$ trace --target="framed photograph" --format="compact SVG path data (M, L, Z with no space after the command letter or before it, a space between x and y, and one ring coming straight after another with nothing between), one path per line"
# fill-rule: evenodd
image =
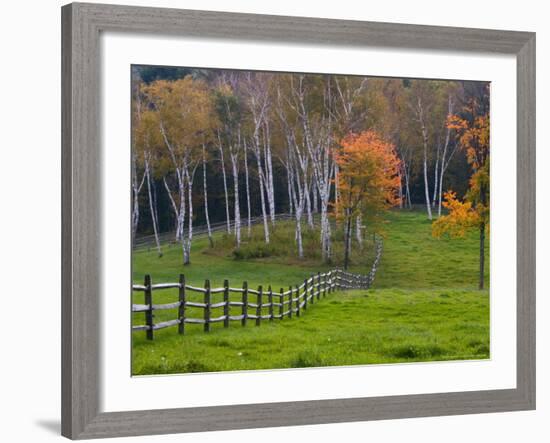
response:
M75 3L62 7L62 200L63 204L62 249L62 434L74 439L281 426L535 409L535 33Z

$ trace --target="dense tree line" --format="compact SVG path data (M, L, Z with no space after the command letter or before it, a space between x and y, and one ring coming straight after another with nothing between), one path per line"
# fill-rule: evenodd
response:
M331 260L333 238L331 217L345 221L346 251L354 233L359 247L365 231L377 231L377 213L390 204L405 208L422 203L429 219L440 217L445 204L444 193L451 188L460 199L470 190L471 163L458 118L464 120L468 104L475 102L488 113L488 84L477 82L418 80L314 74L286 74L259 72L134 66L132 70L132 98L133 236L174 230L176 239L181 243L184 263L190 263L194 226L201 225L224 222L238 249L244 236L250 235L250 218L261 215L265 242L269 244L276 213L285 212L292 214L295 222L297 254L302 257L302 229L314 226L314 215L318 214L322 257L326 262ZM387 175L376 179L354 176L349 165L360 161L366 168L375 164ZM383 192L372 192L373 182L383 183ZM371 195L380 195L379 201L365 199L368 189ZM448 119L453 115L457 118L452 125ZM349 158L366 153L367 157Z

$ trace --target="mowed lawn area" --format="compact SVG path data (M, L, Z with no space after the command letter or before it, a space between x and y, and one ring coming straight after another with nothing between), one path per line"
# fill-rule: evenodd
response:
M431 237L431 225L423 212L403 211L391 211L385 230L384 250L373 288L369 290L338 291L315 303L299 318L269 321L264 320L259 328L250 320L245 328L235 321L225 330L221 323L211 325L211 333L204 333L201 325L187 324L185 335L179 335L176 327L155 331L155 340L147 341L143 331L133 333L132 351L134 375L327 366L489 358L489 290L477 290L479 245L476 231L461 239L436 239ZM215 242L221 250L212 251L204 237L193 242L192 265L181 266L181 249L176 246L164 247L164 257L158 258L154 250L133 252L133 280L142 285L144 273L151 274L153 283L176 282L180 273L184 273L188 284L203 286L205 279L210 279L212 287L221 286L225 278L230 279L230 287L240 287L245 279L251 288L272 286L274 291L298 284L313 273L328 270L332 266L319 266L313 258L302 262L275 255L266 258L236 259L230 249L226 249L223 236L218 234ZM366 244L366 257L355 256L351 272L368 273L367 263L371 261L372 245ZM167 303L177 301L177 292L172 290L153 292L153 303ZM177 318L177 310L156 311L155 322ZM289 236L287 243L292 244L291 221L279 228L279 237ZM144 313L134 313L133 324L144 324ZM186 314L201 318L203 311L189 308ZM134 303L143 303L143 292L134 292ZM223 300L220 293L212 296L213 303ZM223 311L213 310L212 317L222 315ZM195 294L191 300L201 301L201 294ZM486 260L489 264L489 247L487 243ZM239 301L239 295L234 293L232 300ZM486 283L488 288L489 277L487 265Z

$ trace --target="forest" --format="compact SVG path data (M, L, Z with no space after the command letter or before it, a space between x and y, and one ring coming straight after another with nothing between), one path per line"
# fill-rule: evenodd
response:
M384 235L388 210L421 210L432 225L433 237L462 237L473 228L479 232L479 287L484 288L484 251L489 219L489 83L483 82L369 77L322 74L283 73L145 66L132 66L132 234L134 239L152 234L159 258L164 254L160 234L170 231L181 248L181 264L193 263L193 227L206 226L210 247L227 242L237 258L247 244L249 257L259 257L273 253L270 245L277 241L275 220L278 214L289 214L293 227L288 239L295 259L316 258L321 263L332 263L348 268L354 251L364 251L366 239L375 234ZM212 224L224 223L226 234L222 240L212 234ZM252 221L259 218L261 229L250 246L254 231ZM307 243L313 231L317 241Z

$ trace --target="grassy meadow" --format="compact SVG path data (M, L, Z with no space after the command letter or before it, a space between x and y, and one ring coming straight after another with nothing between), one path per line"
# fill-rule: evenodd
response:
M132 353L134 375L347 365L489 358L489 290L478 291L478 239L475 232L460 239L436 239L431 237L431 225L423 212L391 211L384 232L384 250L373 288L369 290L337 291L310 306L300 318L265 321L257 328L251 320L245 328L235 321L226 330L221 323L211 325L211 333L204 333L201 325L186 324L186 335L179 335L176 327L155 331L155 339L147 342L144 331L133 332ZM175 245L165 247L161 259L153 249L133 252L133 281L142 285L144 273L151 274L153 283L176 282L180 273L184 273L188 284L201 287L206 279L210 279L212 287L222 286L223 280L229 279L231 287L240 287L245 279L251 288L272 286L274 291L299 284L309 275L335 267L321 264L317 255L318 232L304 232L305 260L294 259L293 222L280 222L272 234L272 244L268 249L261 246L261 227L255 227L249 241L243 227L243 245L238 253L233 250L231 238L220 233L215 235L215 248L211 249L206 238L194 239L191 265L181 265L181 249ZM373 244L367 240L363 252L354 247L350 272L367 273L373 258ZM177 290L153 291L153 303L177 302ZM155 311L155 323L176 318L177 310ZM144 324L144 313L134 313L133 324ZM188 308L188 316L202 317L202 310ZM134 292L134 303L143 303L143 292ZM212 295L213 304L223 299L221 294ZM337 260L343 252L336 247L334 253ZM221 310L213 309L212 316L222 315ZM194 294L192 300L201 301L201 294ZM239 294L232 294L232 300L239 301ZM488 263L489 246L487 241L486 258Z

